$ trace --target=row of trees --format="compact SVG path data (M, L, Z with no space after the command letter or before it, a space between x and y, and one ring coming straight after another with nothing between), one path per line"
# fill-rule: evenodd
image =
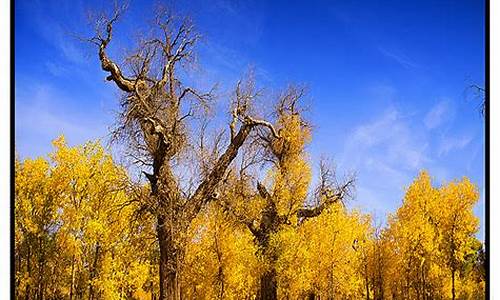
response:
M341 201L334 201L314 217L306 217L305 210L310 214L322 205L313 205L314 209L303 210L310 178L309 161L294 156L283 169L270 171L264 182L269 182L269 193L262 182L261 191L254 191L238 176L228 178L219 201L207 204L189 225L183 240L184 249L178 280L180 298L187 299L409 299L484 299L485 270L483 245L475 238L479 223L472 210L478 198L477 188L466 178L435 188L428 173L422 172L408 188L401 207L389 219L385 228L375 228L369 215L345 207ZM16 160L15 279L16 299L158 299L160 295L158 272L160 255L156 238L157 224L153 218L141 213L144 206L140 199L150 194L149 187L131 184L124 169L116 164L98 143L88 143L82 146L68 147L62 137L54 141L55 151L45 158ZM331 182L331 171L323 163L320 187ZM302 131L297 124L288 129L299 145ZM321 203L328 203L328 194L323 191Z
M194 47L199 37L189 19L177 17L167 10L157 9L152 28L139 39L134 50L119 63L108 55L115 26L124 13L124 7L115 7L111 14L97 14L94 36L88 40L97 47L100 65L107 77L122 93L117 124L112 136L127 147L127 155L141 172L141 176L132 180L124 169L116 164L97 142L69 148L61 137L55 141L55 151L46 159L16 161L16 237L16 296L20 299L242 299L338 299L401 299L472 298L481 295L484 283L479 242L475 238L477 220L472 213L472 207L479 197L476 188L465 179L439 188L432 187L429 178L424 172L408 190L402 207L389 220L387 228L375 230L369 215L345 207L344 202L351 197L354 181L350 176L341 181L327 163L321 163L316 187L311 185L312 167L305 149L311 138L311 126L304 116L301 101L305 90L296 86L289 87L272 98L266 97L250 77L237 83L229 100L228 130L217 130L211 120L215 97L214 90L203 92L185 83L191 70L187 65L195 59ZM268 103L268 111L257 109L262 98Z
M137 289L153 290L152 282L156 273L154 234L152 224L146 224L146 220L141 220L140 224L133 219L137 206L130 205L128 178L124 169L114 164L111 158L98 143L88 143L83 146L68 148L62 137L54 141L55 150L50 156L50 162L43 158L15 162L15 267L16 299L100 299L111 299L126 298Z

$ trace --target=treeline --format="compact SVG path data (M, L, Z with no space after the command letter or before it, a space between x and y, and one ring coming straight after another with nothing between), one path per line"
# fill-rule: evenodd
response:
M281 134L287 138L278 148L288 149L280 164L269 171L259 191L253 192L248 181L229 172L218 200L208 204L192 222L182 240L185 250L178 262L180 299L266 299L267 285L274 285L278 299L484 299L485 280L484 249L475 236L478 230L478 220L473 213L473 207L479 197L477 187L466 178L437 187L432 185L430 176L422 171L407 189L401 207L388 219L386 228L375 228L370 216L354 209L349 209L339 200L328 202L336 192L327 188L318 189L318 203L306 203L311 177L311 166L303 150L310 133L293 117L282 119ZM158 273L160 254L156 237L158 228L152 213L146 213L149 190L148 184L132 184L126 173L97 142L90 142L82 146L68 147L62 137L54 141L55 150L48 158L15 160L15 299L159 299ZM320 185L332 187L332 170L322 163ZM275 213L280 219L271 221Z

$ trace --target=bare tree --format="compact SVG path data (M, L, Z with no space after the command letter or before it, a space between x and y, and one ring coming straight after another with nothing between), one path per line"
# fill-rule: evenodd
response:
M178 71L194 58L194 47L200 37L195 31L192 22L187 18L178 18L167 10L159 9L154 20L154 27L150 35L139 39L136 47L121 66L109 56L107 51L113 37L114 26L125 11L125 6L116 6L111 16L100 15L95 22L95 36L89 40L96 45L102 70L109 75L105 78L116 85L123 93L118 129L113 134L123 140L127 141L136 154L136 160L147 168L143 171L149 183L150 193L144 209L155 216L160 255L159 264L160 292L159 299L178 299L182 297L178 278L182 265L185 246L185 234L191 221L209 201L218 199L217 188L238 152L254 129L260 127L274 136L278 135L270 123L252 116L252 106L255 96L252 82L238 83L232 100L231 111L230 134L226 147L221 146L224 140L220 138L212 153L212 164L203 163L197 180L191 180L188 189L183 183L175 167L180 158L197 138L193 137L193 132L189 127L195 118L211 107L214 98L213 91L201 92L194 88L183 84ZM187 170L190 166L181 164L178 169ZM195 188L191 188L194 183L198 183Z
M470 84L467 89L467 91L472 91L472 96L474 100L479 101L479 105L478 105L480 113L484 117L486 113L486 107L487 103L486 98L486 90L484 87L477 84Z

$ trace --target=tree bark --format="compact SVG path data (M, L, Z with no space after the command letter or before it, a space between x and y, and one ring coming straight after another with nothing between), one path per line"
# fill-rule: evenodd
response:
M44 295L45 265L45 258L42 238L39 238L39 250L38 269L39 273L38 284L38 292L37 292L39 300L43 300L44 299Z
M29 245L28 244L27 259L27 272L30 277L32 276L31 271L31 250ZM30 285L28 284L27 283L25 295L25 299L28 300L30 299Z
M73 294L74 278L74 268L75 260L75 256L73 255L72 259L71 276L70 294L70 298L68 299L72 300L73 298Z
M99 252L100 247L99 243L96 243L96 247L94 256L94 260L92 269L91 274L89 285L89 300L93 300L94 299L94 295L93 284L91 281L95 278L97 271L97 267Z
M455 290L455 271L453 268L452 273L452 300L455 300L456 299Z
M254 236L254 241L257 243L260 254L269 262L269 269L264 272L261 276L259 290L257 294L257 300L273 300L277 299L277 284L275 264L277 259L276 255L269 247L270 235L277 232L280 225L280 220L275 203L272 196L260 182L256 186L261 197L265 199L267 203L263 211L260 225L258 229L251 224L248 224L250 230Z
M276 262L276 256L269 248L269 240L271 233L275 231L271 229L273 227L267 227L273 223L268 223L268 226L262 226L258 232L259 234L255 238L259 246L259 250L262 256L266 257L266 259L269 263L270 267L260 277L260 284L259 289L257 295L257 300L273 300L277 299L277 284L275 264Z
M159 299L167 299L167 295L168 285L167 278L166 273L167 275L168 265L167 257L168 255L167 251L166 238L166 231L164 227L165 225L163 216L159 216L157 224L157 233L158 237L160 254L159 260L159 288L160 292L159 295Z
M262 300L276 300L277 298L277 286L276 271L274 267L271 267L271 269L267 271L261 276L260 281L260 289L257 296L257 299Z
M160 254L159 272L160 282L160 289L159 300L180 300L180 291L178 281L178 271L176 266L177 258L177 254L171 234L167 230L164 216L158 216L158 224L157 233L159 242Z

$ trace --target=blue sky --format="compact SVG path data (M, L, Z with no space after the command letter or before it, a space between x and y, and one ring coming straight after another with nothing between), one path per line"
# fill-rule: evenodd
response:
M404 190L422 168L428 170L437 184L467 176L481 188L481 198L475 213L484 220L484 124L476 101L467 96L466 89L471 83L484 84L484 2L474 0L446 1L309 1L305 4L289 1L174 1L174 7L191 15L204 38L199 47L199 67L195 70L200 86L220 81L222 90L229 87L250 67L254 68L259 85L275 90L291 82L307 84L311 106L308 115L314 125L314 137L309 149L314 163L322 156L332 157L341 172L357 172L357 197L350 204L373 214L381 220L400 205ZM118 90L104 80L105 76L99 68L95 49L73 37L90 33L85 14L88 9L102 7L99 1L36 1L20 0L15 3L15 40L16 148L21 157L32 157L47 154L51 149L50 141L63 132L70 144L78 144L90 139L100 138L105 140L117 109ZM118 24L111 55L118 55L147 17L155 2L131 1L126 17Z

